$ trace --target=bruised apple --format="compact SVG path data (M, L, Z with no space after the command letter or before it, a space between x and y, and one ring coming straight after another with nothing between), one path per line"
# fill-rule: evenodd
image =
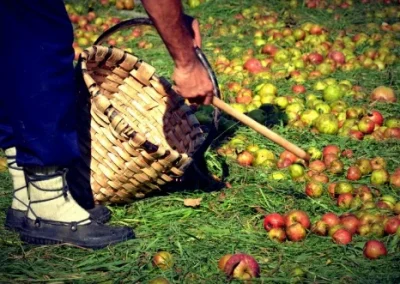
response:
M249 280L260 277L260 269L259 265L255 259L251 256L246 254L234 254L229 258L224 267L224 271L228 278L232 278L240 280Z

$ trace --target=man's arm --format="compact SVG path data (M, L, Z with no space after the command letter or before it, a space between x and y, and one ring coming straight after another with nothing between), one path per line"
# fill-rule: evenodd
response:
M180 0L142 0L143 5L149 15L166 46L175 63L175 68L173 78L176 86L175 90L183 96L194 102L199 103L210 104L213 93L212 83L205 69L197 58L194 48L194 40L185 21L182 5ZM198 28L198 23L194 22L195 43L200 46L200 36Z

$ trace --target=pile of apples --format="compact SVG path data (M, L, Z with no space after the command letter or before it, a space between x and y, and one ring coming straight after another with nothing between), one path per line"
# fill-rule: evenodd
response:
M230 105L238 111L243 113L251 111L258 108L263 104L274 104L287 114L288 120L288 126L299 129L309 129L314 133L328 134L348 137L358 140L370 139L380 141L388 139L400 139L400 117L388 117L384 118L383 114L378 110L374 109L369 110L367 107L350 105L343 100L347 98L353 98L357 100L369 98L370 102L376 102L392 104L397 102L396 94L392 88L384 86L379 86L372 90L368 96L361 86L353 85L347 80L338 81L332 78L328 78L314 82L312 90L308 91L304 85L299 84L293 85L291 94L278 95L277 87L271 83L265 83L258 85L255 89L255 96L252 91L246 88L239 87L238 84L230 83L228 89L235 93L235 101Z
M265 216L263 225L265 229L268 233L269 238L274 241L283 242L287 239L294 242L298 242L302 240L306 237L307 231L310 227L310 220L306 212L299 210L292 210L283 216L278 213L272 213Z
M270 240L281 243L287 240L297 242L305 239L309 228L311 232L320 236L325 236L329 235L334 243L341 245L346 245L350 243L354 234L358 234L362 236L368 236L381 237L385 234L397 234L400 238L400 215L387 218L383 222L382 215L374 215L367 213L360 214L358 218L355 214L348 213L338 216L334 213L330 212L325 214L310 227L310 220L306 212L299 210L292 210L283 216L278 213L270 213L264 217L263 225L268 234ZM364 247L364 256L370 259L375 259L388 254L385 245L380 240L369 240ZM371 223L373 219L376 223Z

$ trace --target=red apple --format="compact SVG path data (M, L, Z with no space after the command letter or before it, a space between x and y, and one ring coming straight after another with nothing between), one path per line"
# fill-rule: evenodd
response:
M346 178L349 180L359 180L361 177L361 171L358 166L350 166L347 171L347 172Z
M277 167L280 169L286 168L290 166L290 164L291 166L293 162L289 159L279 159L277 163Z
M352 158L354 153L353 152L351 149L346 149L341 152L341 157L348 158Z
M315 172L319 173L323 172L326 168L325 163L320 160L316 160L311 162L310 162L309 166L310 170L314 171Z
M328 235L332 237L335 232L340 229L343 229L343 226L340 224L338 224L334 226L330 228L329 227L328 234Z
M324 147L323 151L323 155L324 157L328 155L329 154L333 154L337 156L339 156L340 152L340 148L336 145L331 145L333 144L329 145L328 145Z
M304 239L306 235L306 231L304 227L299 223L295 223L286 228L286 234L289 240L296 242L300 241Z
M400 127L391 127L393 128L389 128L385 129L384 133L384 137L388 139L392 138L393 139L400 139Z
M283 160L285 159L289 159L292 163L296 162L298 159L298 157L294 154L286 150L285 150L281 153L279 158Z
M323 222L327 224L328 228L330 228L334 226L339 224L340 223L340 219L339 218L335 213L329 212L324 214L321 219Z
M345 55L342 52L338 51L331 51L328 55L329 58L333 60L338 64L344 64L346 61Z
M252 154L248 151L245 150L238 154L237 158L237 162L242 166L246 166L247 167L252 165L254 158L253 154Z
M292 91L296 94L302 94L306 92L306 88L302 85L295 85L292 87Z
M384 229L387 234L395 234L397 230L400 226L400 219L396 217L393 217L389 219L388 220L385 224L385 225Z
M279 49L275 45L267 43L268 44L264 45L261 51L264 54L268 54L272 56L273 57L274 57L276 53Z
M329 178L326 174L322 173L316 174L312 175L311 178L312 181L319 182L325 184L329 182Z
M354 234L357 232L360 225L360 222L356 216L355 216L349 215L351 216L345 216L340 219L340 221L344 228L352 234Z
M338 229L332 236L333 241L337 244L344 245L346 245L352 241L352 234L348 231L345 229Z
M255 74L261 72L263 67L262 66L261 62L257 59L255 58L251 58L247 60L244 65L244 69L250 71L248 72L253 73Z
M281 243L285 241L286 240L286 236L285 232L283 228L272 228L268 233L269 238L274 241Z
M296 223L300 223L305 229L308 229L310 226L310 221L308 216L307 213L301 210L292 210L285 215L285 223L286 227L288 227Z
M393 188L398 189L400 189L400 174L392 174L390 177L390 184Z
M318 65L322 63L324 59L324 57L320 54L316 52L313 52L308 55L308 60L311 64L316 65Z
M323 187L322 183L314 181L309 181L311 182L308 182L305 188L305 194L308 196L312 198L317 198L321 196L323 192Z
M280 228L285 226L285 220L283 216L277 213L273 213L266 215L264 219L264 226L265 230L269 231L274 228Z
M376 124L374 125L382 126L383 124L384 118L382 114L378 111L377 110L373 110L368 113L368 117Z
M240 280L249 280L260 277L260 268L256 260L252 256L245 254L233 254L228 260L225 265L224 271L228 278L234 278Z
M227 262L230 258L232 255L233 254L228 254L223 256L222 256L219 261L218 264L218 268L222 271L224 271L225 267L225 266Z
M323 158L326 167L328 168L331 164L334 161L339 159L337 155L333 154L326 154L328 155L324 156L324 160Z
M370 259L376 259L382 256L386 256L387 254L387 250L384 244L381 242L377 240L371 240L367 241L364 247L363 252L364 256Z
M367 116L366 116L362 118L358 124L358 128L362 133L366 134L370 134L374 131L375 127L375 123Z
M353 195L350 193L339 194L337 201L337 205L341 208L347 209L350 208L351 203L353 199Z
M338 183L333 183L329 184L328 188L328 192L331 197L331 198L335 198L335 188L337 184Z

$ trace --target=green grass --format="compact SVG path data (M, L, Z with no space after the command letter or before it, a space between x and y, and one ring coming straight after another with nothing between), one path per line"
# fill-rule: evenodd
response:
M304 193L304 183L294 182L289 179L282 181L269 180L269 171L252 168L242 168L233 161L224 159L216 154L215 148L207 152L207 160L211 171L220 175L223 163L228 164L229 174L226 179L233 186L219 191L204 192L200 189L175 192L140 200L125 206L109 206L113 213L112 225L127 225L133 228L137 238L108 248L96 251L65 245L39 247L22 244L16 234L7 231L0 225L0 283L36 282L46 283L145 283L159 276L165 277L172 283L227 283L226 277L216 268L219 258L225 254L242 252L252 255L261 265L261 277L253 283L292 283L296 281L306 283L400 283L400 242L397 236L387 236L381 239L387 246L389 253L387 257L373 261L368 260L361 255L364 244L370 238L355 236L349 246L334 245L329 237L320 237L310 233L304 242L297 243L287 242L279 244L270 241L262 225L264 214L270 212L284 213L293 209L302 209L309 213L313 222L329 210L340 214L347 211L341 209L326 195L317 199L308 198ZM353 149L356 158L344 160L347 167L357 158L381 156L387 160L389 172L400 165L400 143L396 141L375 142L371 141L356 141L341 137L326 135L316 135L306 131L275 126L274 131L305 148L315 146L319 148L332 143L339 145L341 149ZM380 5L362 6L340 12L343 20L335 22L332 15L320 10L311 10L301 6L289 12L296 17L297 25L309 21L325 25L333 31L350 27L354 23L353 31L365 30L365 23L371 21L382 23L381 19L369 19L363 16L363 12L380 10ZM366 88L367 93L378 85L389 85L399 93L400 87L400 66L398 62L384 71L371 71L363 69L351 72L337 72L330 76L339 80L347 79ZM207 1L196 9L187 9L187 13L194 15L204 23L210 17L223 20L223 26L235 23L233 16L253 4L266 3L261 1L221 1ZM155 48L148 50L134 49L136 54L156 67L159 74L169 77L172 71L172 62L156 33L146 34L146 39L154 44ZM232 35L224 37L215 37L215 28L204 32L203 38L205 46L209 43L223 48L227 55L233 46L239 46L245 49L252 46L252 41L247 38L241 40ZM5 221L5 211L11 203L11 179L7 173L0 173L0 223ZM236 133L246 135L249 143L255 143L280 153L283 149L250 129L241 126ZM151 263L152 256L161 249L173 253L175 263L173 268L165 271L153 267ZM400 104L377 104L373 106L382 111L386 117L400 114ZM288 1L272 0L267 4L284 17ZM184 198L202 198L201 205L197 208L184 207ZM281 93L288 91L293 83L285 80L275 81ZM380 187L382 194L390 194L400 200L400 193L388 186ZM298 267L305 271L305 276L300 280L293 277L292 272ZM225 75L217 74L221 85L236 79ZM213 47L204 47L206 54L214 60ZM242 26L241 30L252 36L254 28ZM99 13L118 15L114 8L106 11L100 9ZM349 99L348 104L369 105L367 99L355 103ZM330 176L331 181L343 180L344 176ZM369 176L365 176L359 183L369 184ZM306 81L305 86L309 89L314 82ZM398 44L393 52L400 55ZM137 42L132 42L127 45L135 47ZM128 18L129 14L123 13L123 17Z

